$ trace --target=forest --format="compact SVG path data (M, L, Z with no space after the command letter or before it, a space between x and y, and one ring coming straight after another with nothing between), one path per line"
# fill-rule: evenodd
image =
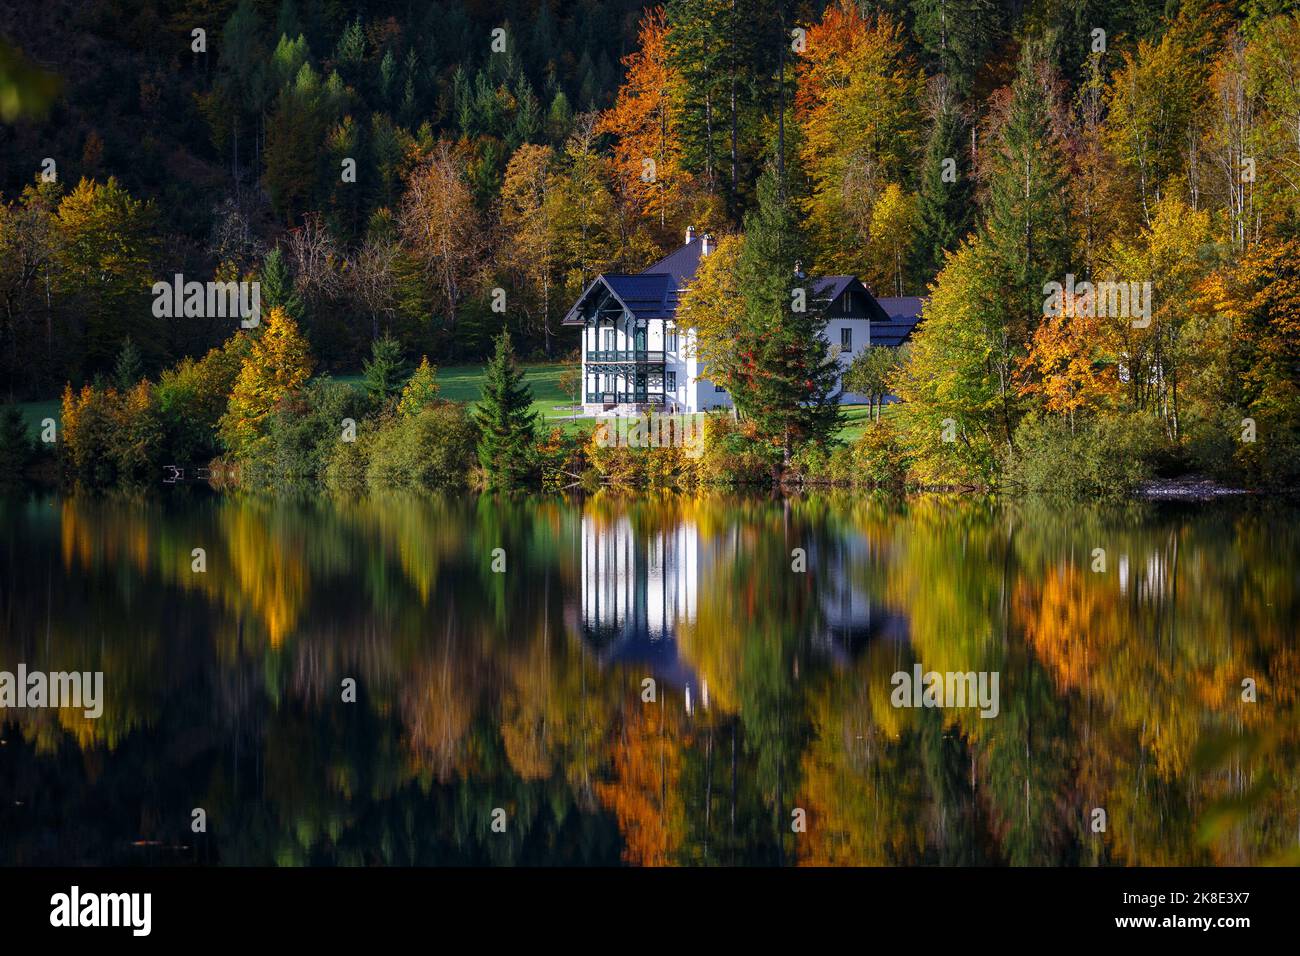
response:
M153 479L162 460L222 459L274 485L296 478L346 488L375 484L550 483L615 474L644 483L798 481L1124 493L1159 475L1203 474L1244 487L1289 487L1300 472L1300 299L1300 12L1291 0L1096 2L670 0L662 6L595 3L176 2L88 2L66 18L44 8L4 19L0 140L0 313L5 397L24 402L64 394L57 455L62 474L96 485ZM538 423L517 361L571 362L576 351L558 321L589 281L603 271L637 271L677 245L687 224L720 238L685 304L713 378L734 395L736 416L710 423L714 452L703 470L664 453L610 463L587 438ZM789 308L799 263L809 275L854 273L877 295L925 295L923 323L902 353L851 370L873 392L898 397L860 436L845 442L817 315ZM177 273L202 281L258 280L268 319L250 333L225 320L157 318L148 289ZM1045 291L1075 279L1143 288L1149 310L1142 321L1109 314L1081 294L1049 311ZM473 410L437 398L437 366L492 360L496 390ZM10 410L0 431L11 465L40 457ZM359 422L356 441L339 439L341 420ZM363 370L364 389L330 379ZM478 469L453 467L475 447Z

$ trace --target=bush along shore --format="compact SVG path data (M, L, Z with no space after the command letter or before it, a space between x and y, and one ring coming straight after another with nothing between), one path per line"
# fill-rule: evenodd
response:
M754 417L727 411L688 416L659 415L588 420L568 429L540 427L532 396L507 332L498 335L476 404L443 399L436 370L424 356L412 367L396 340L376 339L358 386L315 373L311 350L289 311L275 306L259 329L239 332L198 360L186 359L163 372L155 382L139 376L127 341L114 378L64 390L60 423L44 422L35 441L15 406L0 410L0 483L10 486L32 480L89 490L156 487L181 480L200 480L224 491L267 493L321 490L351 496L387 490L424 491L453 488L567 490L600 488L691 490L711 486L788 487L854 487L1047 493L1074 498L1207 498L1245 489L1286 488L1297 456L1260 459L1250 443L1174 440L1156 415L1024 416L1003 445L974 439L950 419L929 427L927 406L902 402L877 408L856 438L840 439L841 411L817 415L818 428L793 439L799 415ZM889 373L900 384L914 371L906 360Z

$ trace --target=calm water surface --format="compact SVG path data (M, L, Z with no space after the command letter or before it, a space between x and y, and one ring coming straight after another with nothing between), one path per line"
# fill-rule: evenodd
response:
M103 671L105 707L99 720L69 708L0 710L0 863L303 864L1247 864L1300 861L1300 667L1297 511L1266 501L1092 509L948 499L803 498L376 499L348 505L271 503L199 496L136 501L38 497L0 502L0 670ZM999 709L893 707L892 675L925 670L998 674ZM193 808L206 811L207 833L191 832ZM194 572L194 548L205 550L206 572ZM492 831L494 809L504 809L505 832Z

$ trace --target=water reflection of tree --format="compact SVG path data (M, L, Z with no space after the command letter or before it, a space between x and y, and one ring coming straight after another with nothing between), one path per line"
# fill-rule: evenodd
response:
M589 501L394 499L291 505L254 500L5 502L0 550L0 665L104 671L111 692L98 722L66 710L14 711L0 760L0 825L8 834L5 861L194 861L310 863L604 862L673 863L1248 863L1282 857L1295 843L1298 655L1288 622L1297 618L1293 520L1265 509L1140 513L946 501L600 498ZM692 523L702 549L695 620L678 628L679 649L711 697L688 714L676 695L643 704L637 666L601 663L564 611L581 584L577 558L582 516L599 523L625 520L642 537ZM998 670L1003 714L986 722L974 712L891 708L889 675L916 662L935 670ZM831 628L827 590L850 587L907 623L906 633ZM1108 832L1094 836L1086 825L1091 807L1107 809ZM1240 703L1241 676L1259 680L1260 704ZM209 835L188 831L192 807L208 809ZM358 704L341 704L340 681L357 679ZM490 832L492 807L508 811L507 833ZM208 572L191 571L192 548L206 548ZM794 547L808 552L808 573L791 571ZM1106 548L1107 572L1091 571L1092 548ZM808 812L807 833L790 832L795 808ZM507 573L490 568L495 547L506 549ZM1204 758L1206 740L1239 741Z

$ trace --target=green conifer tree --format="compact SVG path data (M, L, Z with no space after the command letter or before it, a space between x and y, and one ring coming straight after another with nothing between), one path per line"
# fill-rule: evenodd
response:
M302 300L296 289L288 263L281 249L277 247L265 256L260 278L260 300L263 314L268 314L272 308L280 307L296 322L301 322L303 317Z
M125 391L130 389L136 385L144 375L143 359L140 350L128 334L124 339L114 365L113 382L119 390Z
M479 431L478 457L491 487L508 488L521 484L531 470L537 415L531 411L533 396L517 363L508 331L503 331L496 339L495 352L487 367L482 397L476 409L475 418Z
M933 119L923 159L918 199L919 236L916 246L915 272L923 284L931 281L943 266L945 253L954 250L971 229L975 205L973 172L969 159L969 128L944 77L935 80L932 105Z
M758 180L758 206L746 216L744 244L737 263L737 278L744 305L745 320L736 345L744 366L733 398L741 415L752 421L759 435L783 464L804 444L826 440L838 429L838 365L828 359L825 315L813 301L811 283L801 270L806 244L795 209L773 161Z
M376 406L382 406L401 392L408 376L408 368L400 342L388 335L372 341L371 357L363 362L363 387L370 401Z

